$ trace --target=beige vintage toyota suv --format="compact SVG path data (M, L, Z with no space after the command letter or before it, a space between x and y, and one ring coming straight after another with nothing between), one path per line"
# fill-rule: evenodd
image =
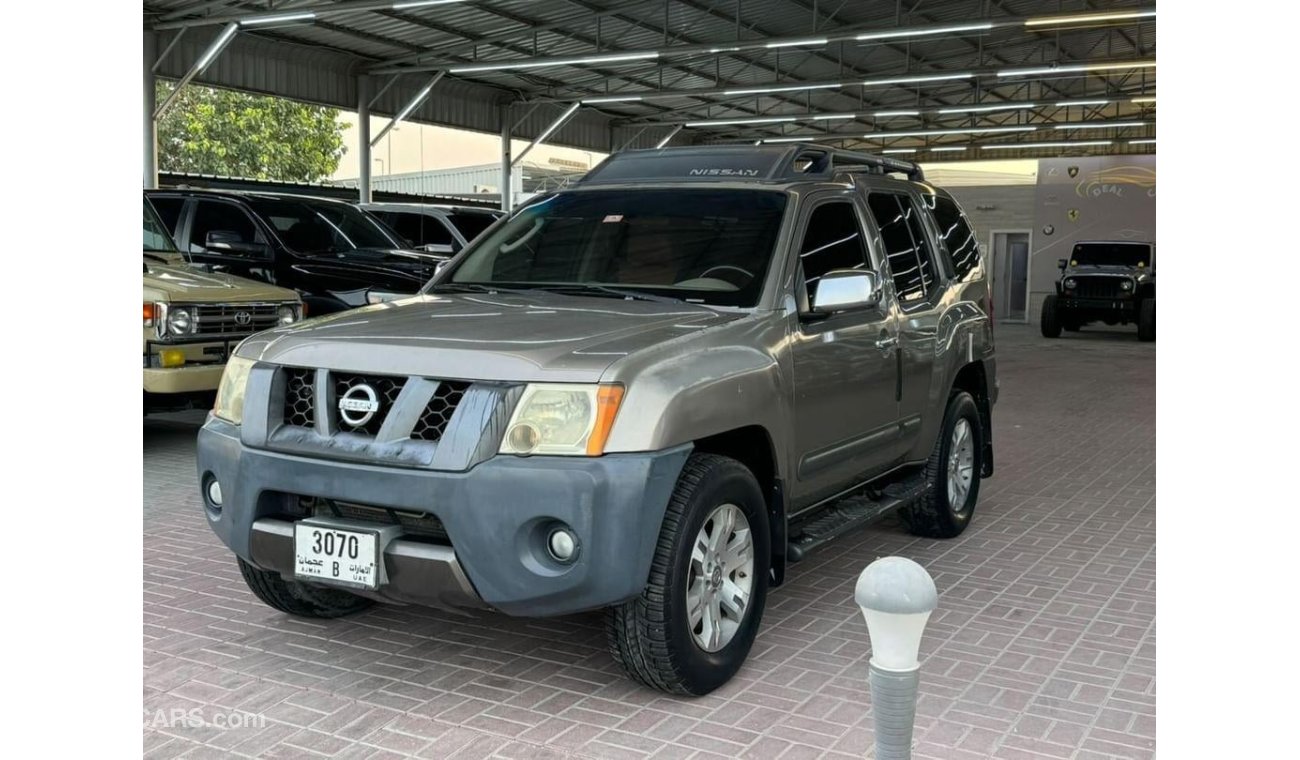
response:
M227 359L240 340L258 331L295 322L303 317L302 304L296 292L254 280L192 269L175 246L148 200L143 200L143 372L145 413L211 406Z

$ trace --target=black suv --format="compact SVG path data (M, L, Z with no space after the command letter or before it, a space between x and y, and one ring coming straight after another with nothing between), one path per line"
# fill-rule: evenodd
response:
M1043 337L1058 338L1063 330L1074 331L1091 322L1103 322L1108 325L1137 323L1140 341L1154 341L1156 331L1155 247L1153 243L1122 241L1083 241L1075 244L1069 259L1057 260L1062 273L1056 285L1056 294L1047 296L1042 307L1040 324Z
M284 194L191 189L146 190L181 252L194 264L240 276L258 279L299 291L310 316L331 313L366 304L367 300L417 292L449 256L423 251L404 250L400 238L375 217L355 205L343 201Z

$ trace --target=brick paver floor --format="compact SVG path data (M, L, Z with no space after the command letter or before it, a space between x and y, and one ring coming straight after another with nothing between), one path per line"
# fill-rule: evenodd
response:
M232 557L208 530L200 510L193 461L195 417L150 420L144 430L144 739L146 756L618 758L862 758L872 747L866 628L851 598L857 573L879 555L904 555L923 563L935 577L941 600L925 635L915 751L916 758L1147 758L1155 755L1155 346L1137 342L1135 331L1088 330L1048 342L1023 326L998 327L1002 400L995 410L997 474L984 483L974 523L961 538L945 541L912 538L894 520L850 535L798 566L771 598L749 662L731 683L703 699L675 699L639 687L619 676L606 652L599 613L537 621L380 605L353 618L321 622L295 619L260 605L243 585Z

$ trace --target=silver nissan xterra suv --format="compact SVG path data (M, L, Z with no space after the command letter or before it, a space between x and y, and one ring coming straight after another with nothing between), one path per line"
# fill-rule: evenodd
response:
M909 162L800 144L677 148L616 153L571 189L537 199L480 235L416 296L325 316L250 337L236 350L198 443L198 471L207 520L232 551L251 590L268 605L294 615L334 618L382 601L543 617L606 607L609 646L620 667L643 684L672 693L702 695L726 682L743 663L758 630L768 589L782 583L787 568L835 537L896 510L918 536L956 537L972 519L981 478L992 474L991 409L997 395L988 270L970 225L950 195L924 182L919 168Z

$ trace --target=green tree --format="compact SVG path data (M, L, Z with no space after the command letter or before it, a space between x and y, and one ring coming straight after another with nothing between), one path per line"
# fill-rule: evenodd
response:
M337 109L300 103L292 100L193 85L186 86L158 124L158 163L160 170L286 181L318 181L333 175L345 151L343 133L350 125L340 122ZM159 104L169 95L175 85L159 82L157 95Z

